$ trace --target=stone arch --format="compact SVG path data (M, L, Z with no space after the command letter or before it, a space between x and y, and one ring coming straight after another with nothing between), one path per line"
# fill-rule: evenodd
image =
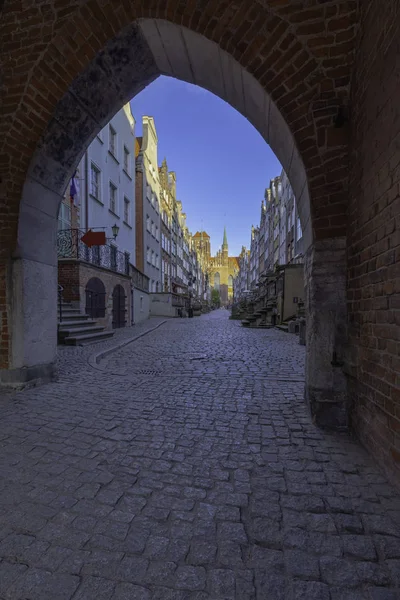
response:
M48 340L41 353L43 372L51 373L56 351L56 286L55 221L61 196L87 145L119 108L159 75L165 74L195 83L217 94L242 113L257 129L274 151L288 175L298 201L306 249L314 242L345 235L348 176L347 127L334 128L334 120L343 125L346 113L357 17L357 3L339 0L334 5L323 3L303 12L301 5L262 0L252 3L240 0L234 4L217 1L198 9L195 3L155 0L151 3L127 3L120 0L97 0L80 5L73 3L60 13L52 0L48 4L32 7L31 16L42 21L45 12L46 34L40 29L27 32L28 16L3 7L0 30L10 42L2 74L7 94L0 125L1 193L7 208L7 234L0 238L2 257L0 276L8 282L6 298L0 300L0 317L3 322L0 367L16 371L7 377L18 378L22 369L38 373L35 342L39 337ZM336 336L337 321L344 317L332 321L324 362L330 364L333 344L344 336ZM330 304L319 308L319 320L333 311ZM312 371L324 372L320 363L307 361ZM345 254L345 243L341 237L339 252L342 261ZM34 317L26 300L36 298ZM9 38L15 20L19 20L16 34ZM334 312L345 300L341 297L334 301ZM335 36L344 40L330 51ZM14 65L23 65L19 76L15 76ZM32 238L40 239L42 244L30 244ZM315 257L311 252L311 268Z

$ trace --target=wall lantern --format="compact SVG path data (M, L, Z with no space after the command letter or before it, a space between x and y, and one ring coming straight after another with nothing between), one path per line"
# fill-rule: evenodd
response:
M114 241L117 237L119 232L119 226L115 223L112 227L112 231L114 239Z

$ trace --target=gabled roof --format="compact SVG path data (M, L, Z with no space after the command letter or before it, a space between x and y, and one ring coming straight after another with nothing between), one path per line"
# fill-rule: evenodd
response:
M210 236L204 231L201 232L197 231L194 235L193 237L196 238L206 238L210 239Z

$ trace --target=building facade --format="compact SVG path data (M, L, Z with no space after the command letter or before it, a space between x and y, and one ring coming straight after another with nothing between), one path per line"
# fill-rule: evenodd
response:
M260 222L258 226L252 226L249 251L244 246L238 260L239 264L239 272L235 284L235 299L239 300L246 295L246 291L257 292L264 278L278 268L287 265L303 264L303 245L302 232L296 202L293 191L286 173L282 171L281 175L271 180L269 186L265 191L264 199L261 204Z
M153 117L144 116L142 122L142 137L137 137L136 152L136 231L137 231L135 252L137 268L149 278L149 284L150 292L155 293L161 291L161 251L160 184L157 152L158 140Z
M67 189L59 210L57 239L59 292L63 300L96 321L98 326L110 330L133 324L133 294L130 273L130 265L135 257L135 187L134 178L135 120L127 103L96 136L85 152ZM84 241L84 234L89 231L104 232L106 242L99 245L87 245ZM92 339L96 337L88 325L74 331L81 336ZM100 330L97 335L105 335Z

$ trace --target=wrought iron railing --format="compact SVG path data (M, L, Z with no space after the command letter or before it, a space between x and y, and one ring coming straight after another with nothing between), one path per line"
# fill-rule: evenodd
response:
M90 248L80 240L85 232L78 229L67 229L61 230L57 233L57 253L59 259L74 259L83 261L91 264L123 274L129 275L129 260L128 256L111 245L93 246Z

